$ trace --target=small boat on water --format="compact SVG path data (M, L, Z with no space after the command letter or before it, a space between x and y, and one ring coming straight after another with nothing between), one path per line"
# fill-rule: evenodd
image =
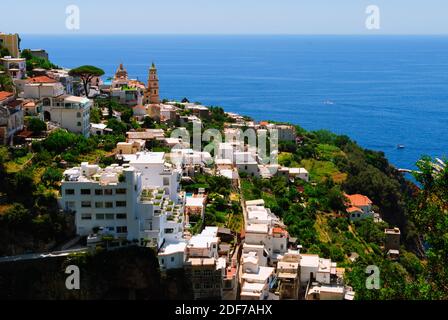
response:
M323 101L323 104L328 105L333 105L334 103L334 102L330 100L327 100Z
M402 144L398 144L397 147L397 149L403 149L406 147Z

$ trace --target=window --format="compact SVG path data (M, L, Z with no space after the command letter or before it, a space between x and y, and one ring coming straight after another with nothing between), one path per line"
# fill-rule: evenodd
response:
M204 275L207 276L212 276L212 271L210 270L204 270Z
M66 189L65 192L66 195L74 195L75 194L75 190L73 189Z
M79 112L77 112L77 118L80 118L81 117L81 113Z
M118 213L120 214L116 214L116 219L118 219L122 220L127 219L127 217L126 213Z
M92 218L92 214L88 213L83 213L85 214L81 214L81 220L91 220Z
M103 195L103 190L101 189L95 189L95 195Z
M126 194L126 189L125 189L119 188L121 189L116 189L116 194Z
M114 220L114 216L116 215L113 214L105 214L105 219L108 220Z
M164 186L168 186L169 184L169 178L165 177L163 179L163 184Z
M127 226L120 226L116 228L117 233L127 233Z
M77 126L81 126L81 122L77 122Z
M91 194L91 190L89 189L81 189L81 195L90 195Z
M105 189L104 192L105 195L113 195L113 190L111 189Z
M99 220L104 220L105 216L104 214L96 214L96 219Z
M113 202L105 202L105 208L113 208Z
M164 264L164 259L161 259L161 264Z
M116 201L116 207L126 207L126 201Z
M95 202L95 208L103 208L103 202Z
M81 207L85 208L87 207L91 207L91 202L89 201L82 201L81 203Z
M171 257L171 262L174 262L174 257Z

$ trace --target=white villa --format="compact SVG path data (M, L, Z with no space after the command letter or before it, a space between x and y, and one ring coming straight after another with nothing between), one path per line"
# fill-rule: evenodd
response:
M42 100L43 104L44 118L47 121L55 122L61 127L71 132L81 134L87 137L90 135L90 110L92 106L92 102L89 98L66 95L65 94L54 97L47 97Z
M136 169L128 165L120 166L116 164L103 169L96 165L91 165L82 162L81 167L75 167L65 171L61 189L61 205L66 211L74 212L75 216L76 231L78 235L89 236L88 243L101 242L101 235L108 235L119 241L126 240L160 248L165 241L181 241L183 234L183 200L179 197L177 202L171 200L163 188L150 188L144 185L142 180L143 174ZM99 234L94 229L103 230Z

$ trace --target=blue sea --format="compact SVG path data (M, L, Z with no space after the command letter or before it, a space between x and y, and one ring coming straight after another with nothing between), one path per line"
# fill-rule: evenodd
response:
M191 101L198 101L207 105L219 105L230 111L251 116L257 120L287 121L298 124L307 129L327 129L340 134L347 134L365 148L384 151L391 162L399 168L415 168L415 163L423 154L441 158L448 155L448 37L436 36L176 36L133 35L101 36L67 35L50 36L22 35L22 48L42 48L48 51L53 62L63 67L74 67L85 64L97 65L106 71L106 78L112 76L119 64L123 63L131 77L146 81L149 66L155 61L159 72L161 97L179 99L186 97ZM406 145L404 149L397 149L398 144Z

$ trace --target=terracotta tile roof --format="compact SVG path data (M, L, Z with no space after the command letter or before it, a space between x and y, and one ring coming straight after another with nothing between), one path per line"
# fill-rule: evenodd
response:
M0 101L4 100L13 96L13 93L11 92L4 91L0 91Z
M274 227L273 229L273 233L283 233L286 231L282 228L278 227Z
M355 194L353 195L346 195L347 198L352 206L356 207L360 207L365 206L372 205L372 201L366 196L359 194Z
M35 77L27 79L27 82L30 83L56 83L57 81L47 76L39 76Z
M288 237L287 236L289 235L287 231L285 229L278 227L274 227L273 230L273 234L278 234L284 236Z

